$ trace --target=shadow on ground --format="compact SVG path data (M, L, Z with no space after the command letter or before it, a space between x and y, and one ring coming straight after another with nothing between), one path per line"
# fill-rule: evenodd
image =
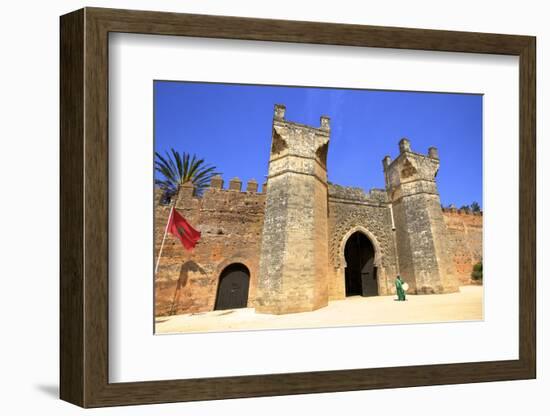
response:
M53 385L42 384L34 386L36 389L46 395L56 399L59 398L59 389L58 385Z

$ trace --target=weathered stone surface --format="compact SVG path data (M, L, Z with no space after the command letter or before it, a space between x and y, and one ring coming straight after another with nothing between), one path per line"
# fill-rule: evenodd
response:
M309 311L328 305L328 285L327 278L328 262L327 217L326 149L329 139L329 129L328 118L323 118L321 128L318 129L286 121L280 113L280 107L276 107L273 125L272 145L268 173L264 224L263 228L258 289L256 304L256 311L276 314Z
M368 194L357 188L352 188L330 185L329 190L329 202L330 270L330 299L341 299L345 297L345 287L344 280L345 268L344 249L348 238L357 230L368 236L374 247L375 251L374 266L378 268L378 293L382 295L394 293L393 281L397 273L397 258L390 206L385 191L373 190Z
M253 179L252 179L247 182L247 184L246 191L249 192L256 193L258 190L258 183Z
M461 212L461 210L454 210L444 209L443 214L446 225L447 233L447 238L449 243L456 274L461 284L477 283L471 281L471 273L474 265L482 260L483 255L482 248L482 238L483 217L480 213L466 212Z
M382 161L387 189L376 189L366 192L360 188L346 187L327 183L326 163L330 133L329 117L321 117L320 127L307 126L285 120L285 106L276 106L274 110L272 144L267 179L259 194L257 181L249 180L243 192L241 179L233 178L225 190L221 176L212 178L210 188L199 198L189 184L182 185L175 200L175 208L203 234L193 252L186 252L177 239L168 234L155 280L155 315L164 315L214 310L220 276L227 266L236 263L244 264L250 272L248 307L255 307L257 312L286 313L314 310L325 306L329 300L345 298L345 246L349 236L358 231L367 236L374 249L374 265L377 269L378 293L382 295L395 293L394 281L396 274L401 274L413 293L439 293L456 291L458 284L470 283L471 267L482 257L482 216L478 213L469 213L455 208L442 211L435 178L440 163L437 149L430 148L427 156L413 152L407 138L399 142L400 154L393 161L388 155ZM170 205L163 205L160 190L155 190L155 260L158 255L170 209Z
M429 156L412 152L410 142L404 138L399 143L400 155L390 163L384 158L383 165L385 170L386 186L392 205L396 230L396 241L399 263L399 271L402 277L408 284L412 293L443 293L457 291L458 286L446 233L446 229L435 179L439 166L436 148L431 148Z

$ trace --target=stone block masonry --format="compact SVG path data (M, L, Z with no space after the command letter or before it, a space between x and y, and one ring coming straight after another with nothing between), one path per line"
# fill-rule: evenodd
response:
M203 234L193 252L185 251L177 239L168 235L155 279L155 316L206 312L215 309L222 289L234 291L232 284L220 285L225 272L237 270L247 276L248 295L244 304L259 313L283 314L316 310L327 305L329 301L352 296L387 295L395 293L394 279L399 273L409 285L411 293L434 294L456 291L459 284L469 284L471 269L482 257L482 215L453 209L442 211L436 180L440 162L437 148L429 148L427 154L413 152L408 138L399 141L399 154L393 162L388 155L382 161L386 188L369 190L328 183L326 164L330 138L330 119L322 116L317 128L285 120L285 106L276 105L274 111L270 156L267 177L260 190L257 180L225 179L216 175L202 196L197 196L191 183L181 185L175 200L175 209ZM155 260L158 253L171 206L162 203L162 191L155 190ZM353 241L363 241L367 249L352 245Z
M256 311L277 314L310 311L327 305L328 300L327 178L326 171L326 154L328 146L330 129L327 117L321 118L321 128L313 128L284 120L284 106L276 106L273 124L272 144L268 172L265 212L260 259L260 270L256 303Z
M387 156L383 161L386 180L386 187L392 206L396 231L395 236L399 262L399 272L409 285L411 292L424 294L453 292L458 290L458 282L456 278L449 245L447 240L446 229L435 179L440 163L436 148L430 148L428 156L412 152L409 140L404 137L399 143L400 155L392 162Z
M373 244L375 252L374 265L378 270L378 291L380 295L388 295L394 293L394 286L393 281L398 272L397 255L395 243L395 232L392 226L392 214L386 191L382 189L374 189L367 194L361 189L329 184L329 273L333 276L329 280L330 300L345 299L345 282L344 278L346 265L344 254L345 245L352 232L358 231L366 234Z

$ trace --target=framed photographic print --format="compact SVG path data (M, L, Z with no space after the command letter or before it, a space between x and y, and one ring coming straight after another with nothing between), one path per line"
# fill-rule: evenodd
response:
M535 288L535 37L105 9L86 8L61 17L61 399L86 407L92 407L523 379L536 377Z

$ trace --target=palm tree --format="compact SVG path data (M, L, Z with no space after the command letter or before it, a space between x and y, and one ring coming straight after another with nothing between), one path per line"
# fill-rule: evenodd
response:
M480 212L481 210L480 206L475 200L471 205L471 207L470 205L472 211L475 212Z
M215 171L216 167L204 163L204 159L198 159L194 154L191 158L188 153L184 152L180 153L172 148L166 152L165 158L159 153L155 151L155 169L162 177L162 179L156 179L155 183L164 191L163 200L168 201L177 193L179 186L190 181L194 184L196 194L200 196L208 186L212 177L219 174Z

